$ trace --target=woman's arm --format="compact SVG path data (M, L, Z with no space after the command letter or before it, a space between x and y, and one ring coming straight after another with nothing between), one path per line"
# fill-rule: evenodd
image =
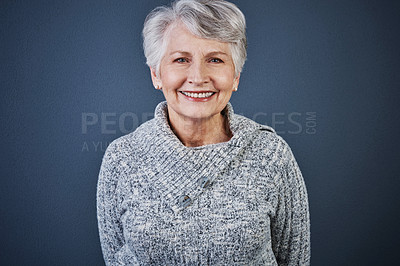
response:
M111 144L106 151L103 160L100 171L97 189L97 215L100 239L103 255L106 265L120 265L116 256L123 246L124 242L123 232L120 217L121 213L118 206L118 201L117 184L119 176L117 150L113 144Z
M287 162L280 179L276 181L278 188L278 202L277 211L271 222L271 230L273 250L276 258L279 265L310 265L310 221L307 192L302 175L295 159L289 147L285 143L287 150L285 157L287 156L288 160L283 160Z

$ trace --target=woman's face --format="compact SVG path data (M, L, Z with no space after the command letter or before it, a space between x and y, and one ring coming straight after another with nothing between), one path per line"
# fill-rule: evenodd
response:
M166 35L166 50L160 64L160 74L157 78L155 69L151 69L153 82L155 86L160 86L168 104L168 109L170 117L178 117L184 119L208 119L219 114L227 104L231 96L232 92L238 85L240 75L235 78L235 70L232 58L229 44L227 43L199 38L191 33L181 23L173 26Z

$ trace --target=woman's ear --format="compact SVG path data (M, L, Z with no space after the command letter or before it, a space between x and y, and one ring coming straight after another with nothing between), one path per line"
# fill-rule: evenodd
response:
M153 82L153 86L157 89L161 89L162 87L161 81L157 75L156 70L150 67L152 82Z
M239 83L240 77L240 72L237 77L235 77L233 85L233 91L237 91Z

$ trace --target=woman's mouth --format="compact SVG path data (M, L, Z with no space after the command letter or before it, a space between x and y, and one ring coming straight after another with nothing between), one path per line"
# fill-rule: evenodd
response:
M185 91L181 91L179 92L186 96L191 98L198 99L205 99L209 98L215 94L217 92L191 92Z

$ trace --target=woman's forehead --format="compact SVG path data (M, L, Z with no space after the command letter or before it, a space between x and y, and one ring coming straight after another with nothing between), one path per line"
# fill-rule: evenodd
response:
M165 39L166 45L166 55L177 53L186 53L190 54L198 52L209 54L211 53L216 54L226 55L230 56L231 54L230 50L229 43L208 39L202 38L193 34L183 25L180 23L177 25L173 25L166 33Z

